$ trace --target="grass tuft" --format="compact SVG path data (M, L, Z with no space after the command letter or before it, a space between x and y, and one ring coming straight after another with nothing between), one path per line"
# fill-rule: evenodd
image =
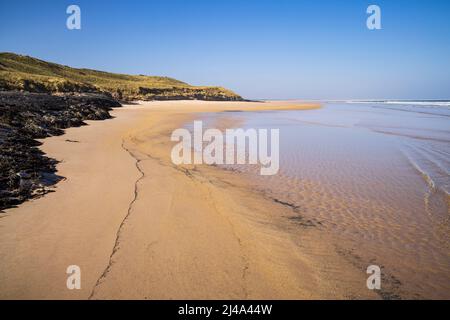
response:
M120 74L88 69L78 69L37 59L29 56L25 56L12 53L0 53L0 89L47 93L82 92L103 92L110 93L114 98L127 101L136 100L175 100L188 99L211 100L243 100L240 96L229 90L221 87L197 86L192 86L184 82L168 77Z

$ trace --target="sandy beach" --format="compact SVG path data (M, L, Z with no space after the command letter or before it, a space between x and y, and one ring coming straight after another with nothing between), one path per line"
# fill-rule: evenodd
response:
M174 166L170 158L170 150L173 145L169 138L172 131L195 119L199 113L238 110L280 110L317 108L317 105L300 105L288 102L275 103L175 101L141 103L116 109L112 113L115 119L103 121L90 121L88 126L67 129L65 135L44 139L41 148L49 156L60 161L57 173L66 178L55 186L54 192L5 211L0 218L0 298L5 299L257 299L378 298L376 294L366 288L366 274L335 251L326 233L317 228L303 227L294 221L299 214L287 205L254 191L248 182L237 174L211 166ZM81 290L68 290L66 286L66 267L77 264L81 269Z

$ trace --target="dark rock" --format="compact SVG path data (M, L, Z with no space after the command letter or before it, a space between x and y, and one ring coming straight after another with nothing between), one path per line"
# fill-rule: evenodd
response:
M42 144L34 139L63 134L65 128L84 125L84 120L101 120L111 118L109 111L114 107L121 107L120 103L113 99L111 95L92 93L73 93L61 95L54 95L35 93L0 91L0 210L19 204L27 199L41 195L49 191L44 188L59 181L62 178L55 175L57 161L47 157L36 147Z

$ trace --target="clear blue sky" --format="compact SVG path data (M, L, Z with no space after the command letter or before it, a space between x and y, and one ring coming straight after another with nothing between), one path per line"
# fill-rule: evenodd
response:
M248 98L264 98L343 99L372 98L439 99L450 98L450 0L392 0L388 1L332 0L327 1L313 0L224 0L154 1L72 0L10 1L0 0L0 50L29 55L67 65L124 73L170 76L197 85L221 85L232 89ZM371 4L378 4L382 11L382 30L371 31L366 28L366 8ZM82 30L71 30L66 29L66 7L75 3L81 7Z

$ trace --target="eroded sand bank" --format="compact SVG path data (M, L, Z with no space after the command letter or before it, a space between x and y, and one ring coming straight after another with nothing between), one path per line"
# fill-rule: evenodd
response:
M170 160L170 151L173 144L169 139L171 131L196 118L197 113L207 111L309 108L314 105L299 106L288 102L270 103L212 102L185 101L144 103L114 110L115 120L89 122L89 126L67 129L65 135L45 139L42 148L48 155L59 160L58 174L67 178L58 184L54 192L0 214L0 298L86 299L127 298L145 299L254 298L272 299L323 298L377 298L366 286L366 274L352 265L335 252L326 234L318 228L303 227L297 223L298 213L291 208L252 190L249 183L236 174L210 166L174 166ZM66 286L66 267L77 264L81 269L81 290L68 290Z

